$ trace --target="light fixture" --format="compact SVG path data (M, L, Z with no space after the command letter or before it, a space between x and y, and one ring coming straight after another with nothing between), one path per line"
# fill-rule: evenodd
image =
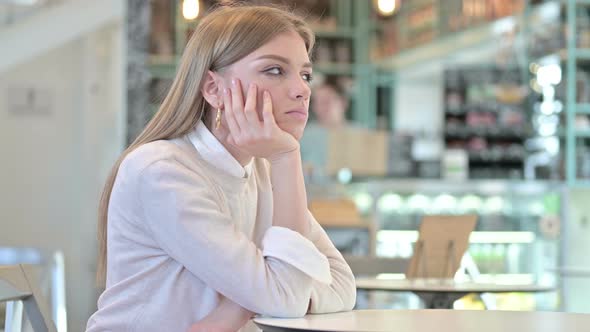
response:
M562 77L561 66L558 64L552 64L548 65L540 66L536 74L537 78L538 84L544 87L550 85L558 85L561 81Z
M392 193L387 193L380 197L377 203L377 208L380 213L385 214L392 214L400 211L403 205L403 199L400 195Z
M385 16L389 16L393 15L398 9L399 7L400 0L376 0L377 10L379 14L380 15Z
M372 196L368 193L364 192L361 192L354 194L353 199L356 205L356 206L361 214L365 214L369 213L371 209L373 204L373 200Z
M194 20L199 14L199 1L197 0L183 0L182 8L182 12L183 16L186 20Z

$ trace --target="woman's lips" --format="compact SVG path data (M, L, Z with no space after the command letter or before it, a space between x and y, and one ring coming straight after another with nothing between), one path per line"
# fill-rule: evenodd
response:
M297 110L292 110L285 113L295 118L302 120L307 120L308 116L308 112L306 110L302 109L295 109Z

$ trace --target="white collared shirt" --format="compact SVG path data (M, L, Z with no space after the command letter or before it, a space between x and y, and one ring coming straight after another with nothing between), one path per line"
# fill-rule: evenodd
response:
M217 139L209 130L201 120L200 120L193 131L188 136L191 142L198 151L200 151L203 159L210 164L236 177L249 177L252 171L253 158L247 165L242 166Z
M230 155L203 126L194 137L201 151L196 151L188 135L170 140L159 140L142 145L126 156L119 168L110 199L108 212L107 271L106 288L98 300L98 310L88 321L86 332L102 332L106 331L129 332L187 331L190 326L212 312L219 304L222 294L248 310L262 315L282 317L300 317L308 313L325 313L353 309L356 293L354 277L346 262L309 211L305 217L311 228L307 237L287 228L273 225L273 194L268 163L254 157L250 177L234 177L227 172L247 173L234 159L224 159ZM250 322L240 332L260 331Z

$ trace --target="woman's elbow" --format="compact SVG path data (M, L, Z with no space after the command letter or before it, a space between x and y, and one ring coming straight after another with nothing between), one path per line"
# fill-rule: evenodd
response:
M258 313L267 316L282 318L296 318L303 317L307 312L309 305L309 296L306 297L300 294L284 297L280 297L270 301L263 301L267 303L261 307Z
M357 294L356 289L356 283L354 277L351 273L351 277L345 279L348 280L342 284L346 285L340 288L340 296L342 303L342 311L350 311L355 307L356 303L356 298Z
M343 310L345 311L349 311L353 309L355 307L356 303L356 286L351 289L343 302Z
M274 317L289 318L294 318L303 317L307 312L309 306L313 285L313 279L301 271L294 268L287 264L269 264L267 279L259 294L264 294L257 302L261 305L260 309L257 313Z

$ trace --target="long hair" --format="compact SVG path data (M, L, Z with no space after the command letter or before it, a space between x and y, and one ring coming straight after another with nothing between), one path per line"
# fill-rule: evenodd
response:
M112 168L108 177L100 199L98 215L98 232L99 252L97 272L97 283L102 286L106 280L107 252L107 217L110 198L114 183L121 163L127 155L143 144L159 140L176 138L187 134L193 129L204 114L208 111L209 107L201 92L202 82L208 71L220 71L238 61L266 43L279 34L291 31L298 33L302 38L310 55L315 41L314 35L302 18L286 10L265 6L232 5L218 7L204 17L194 31L184 51L178 67L176 75L169 91L159 109L136 139L121 155Z

